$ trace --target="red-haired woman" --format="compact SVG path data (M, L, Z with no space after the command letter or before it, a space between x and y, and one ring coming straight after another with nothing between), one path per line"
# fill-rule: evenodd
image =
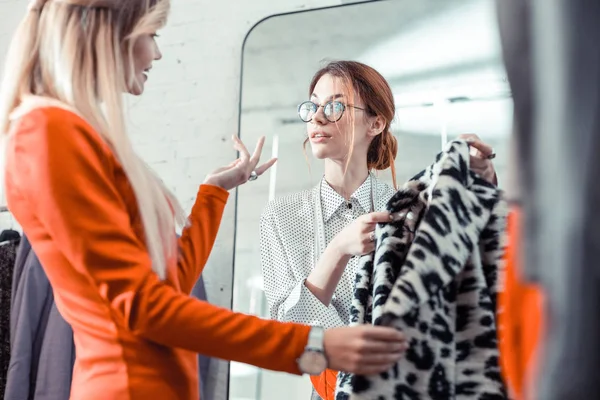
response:
M390 221L389 213L381 212L395 192L395 188L377 179L371 171L391 169L393 181L396 177L394 163L397 152L397 142L390 129L395 113L393 93L385 78L374 69L362 63L350 61L331 62L315 74L309 88L310 100L303 102L298 109L299 116L306 124L308 137L305 143L310 143L313 155L325 162L324 177L315 188L277 199L267 205L261 219L261 257L265 288L271 318L286 321L294 321L331 328L347 325L358 261L357 257L374 251L374 230L377 223ZM493 150L474 135L463 135L478 152L471 159L471 168L488 180L495 180L494 165L486 158ZM325 386L335 387L335 375L330 375Z

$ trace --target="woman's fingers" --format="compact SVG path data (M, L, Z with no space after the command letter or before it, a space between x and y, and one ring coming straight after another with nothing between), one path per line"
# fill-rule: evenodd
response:
M243 163L247 163L250 159L250 155L246 147L240 139L235 135L233 137L234 144L234 148L240 153L240 159Z
M274 158L256 168L255 169L255 170L258 176L262 175L265 172L270 168L277 162L277 158Z
M251 158L250 159L250 165L252 169L256 168L257 165L260 160L263 147L264 146L265 138L263 135L262 137L260 137L258 141L254 152Z
M385 212L374 212L364 215L363 219L366 223L371 224L390 222L392 219L391 213L383 211Z
M471 142L469 142L469 143L471 147L471 155L472 155L486 159L488 159L494 152L492 147L483 142L479 140L475 140Z
M475 134L462 134L457 138L467 141L471 147L471 152L469 153L473 156L482 158L487 159L494 154L493 148L489 145L484 142Z

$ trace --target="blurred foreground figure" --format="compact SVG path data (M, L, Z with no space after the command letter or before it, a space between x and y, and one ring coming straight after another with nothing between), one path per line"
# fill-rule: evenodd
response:
M497 0L499 19L506 66L515 104L514 162L509 191L513 207L506 292L501 300L501 335L504 372L511 388L519 399L551 400L600 398L600 380L596 377L600 366L600 319L595 315L600 306L599 276L600 268L600 186L594 181L600 174L600 164L595 161L600 145L600 47L597 42L600 37L600 2L580 0ZM515 239L522 221L521 240Z

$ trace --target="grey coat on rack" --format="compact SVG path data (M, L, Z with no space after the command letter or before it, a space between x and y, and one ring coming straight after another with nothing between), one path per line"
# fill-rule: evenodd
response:
M51 287L44 271L27 238L23 236L15 265L12 286L12 300L10 329L11 337L11 355L4 398L12 400L65 400L69 399L72 372L75 355L72 330L59 313L56 307Z
M0 275L0 396L4 395L6 384L6 379L11 349L10 346L10 337L9 333L10 329L11 291L13 272L17 250L19 243L20 236L18 232L10 230L5 230L0 235Z

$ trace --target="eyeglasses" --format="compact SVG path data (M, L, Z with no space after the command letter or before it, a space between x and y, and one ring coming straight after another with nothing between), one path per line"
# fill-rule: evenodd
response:
M320 107L323 107L323 112L326 118L330 122L336 122L340 120L347 106L360 110L365 110L362 108L351 105L347 105L338 101L329 101L322 106L310 101L305 101L298 106L298 115L303 122L310 122Z

